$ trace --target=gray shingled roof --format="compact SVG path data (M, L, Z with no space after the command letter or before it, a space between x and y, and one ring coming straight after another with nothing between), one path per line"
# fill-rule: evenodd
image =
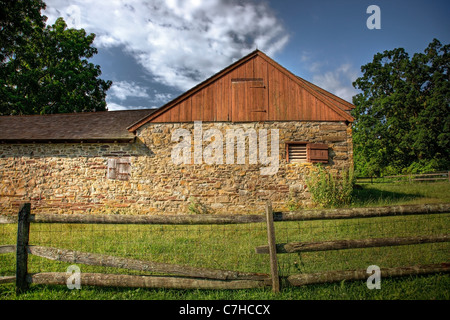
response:
M84 142L107 141L131 141L135 135L126 129L139 120L153 113L155 109L139 110L111 111L44 115L8 116L0 116L0 142L41 142L46 141L65 142L86 141Z

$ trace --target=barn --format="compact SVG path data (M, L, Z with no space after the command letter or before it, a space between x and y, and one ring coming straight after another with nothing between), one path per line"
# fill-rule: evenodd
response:
M328 170L336 172L353 166L352 136L351 127L353 119L349 112L355 107L346 101L293 74L259 50L255 50L158 109L115 111L65 114L0 117L0 205L2 214L16 213L21 203L30 201L34 212L107 214L222 213L259 213L268 199L272 200L275 209L285 210L292 201L306 207L312 202L305 180L316 163L320 163Z

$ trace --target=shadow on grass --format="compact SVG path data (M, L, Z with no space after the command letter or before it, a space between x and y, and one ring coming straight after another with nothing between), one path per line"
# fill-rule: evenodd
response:
M354 190L353 195L353 206L357 207L375 205L390 205L401 204L421 198L424 198L424 196L416 193L411 193L399 192L387 190L382 190L368 186L362 186L358 185Z

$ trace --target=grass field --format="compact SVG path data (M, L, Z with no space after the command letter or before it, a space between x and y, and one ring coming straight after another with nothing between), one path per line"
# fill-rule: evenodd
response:
M47 246L147 260L218 269L270 273L268 256L255 254L254 247L266 244L267 236L264 223L239 225L203 226L107 225L31 224L30 244ZM69 300L73 299L92 300L134 299L167 300L191 299L196 300L245 300L352 299L425 299L449 300L450 276L437 274L428 276L415 276L392 279L382 279L382 290L368 290L365 281L345 282L333 284L313 285L297 288L283 286L281 293L274 295L270 289L236 290L183 290L104 288L82 286L82 290L70 290L63 286L32 285L28 292L16 297L14 284L0 284L0 299L10 299ZM417 235L447 234L450 226L450 214L324 221L280 222L275 223L277 242L325 240ZM446 243L431 244L307 253L278 255L280 272L282 276L298 273L306 273L330 270L365 269L370 265L388 267L445 262L450 262L450 246ZM450 202L450 182L401 184L366 184L355 192L353 207L446 202ZM47 260L33 256L29 256L29 272L65 272L69 264ZM15 257L13 253L0 255L0 275L15 275ZM16 225L0 225L0 244L15 244ZM79 265L82 272L145 274L135 271Z

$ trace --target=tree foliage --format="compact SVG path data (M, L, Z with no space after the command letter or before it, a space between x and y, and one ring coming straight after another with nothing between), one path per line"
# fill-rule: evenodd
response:
M40 0L24 0L20 1L0 0L0 63L4 63L5 59L10 58L13 53L22 45L29 41L37 28L44 28L46 19L40 13L41 10L45 8L45 3Z
M1 21L0 84L0 115L58 113L106 110L106 92L113 83L98 78L101 74L100 67L87 61L97 53L97 49L92 46L95 37L94 33L87 35L83 29L69 29L61 17L52 26L45 26L46 17L40 15L40 10L44 9L45 5L42 1L32 0L20 0L11 2L15 4L7 7L1 15Z
M449 67L450 62L449 45L443 45L435 38L422 53L416 53L410 58L405 49L399 48L375 54L372 62L361 67L363 75L352 84L363 92L353 97L355 107L352 114L355 118L353 132L355 169L362 175L376 175L406 171L414 173L449 168L450 162L450 117L449 108L450 104Z

